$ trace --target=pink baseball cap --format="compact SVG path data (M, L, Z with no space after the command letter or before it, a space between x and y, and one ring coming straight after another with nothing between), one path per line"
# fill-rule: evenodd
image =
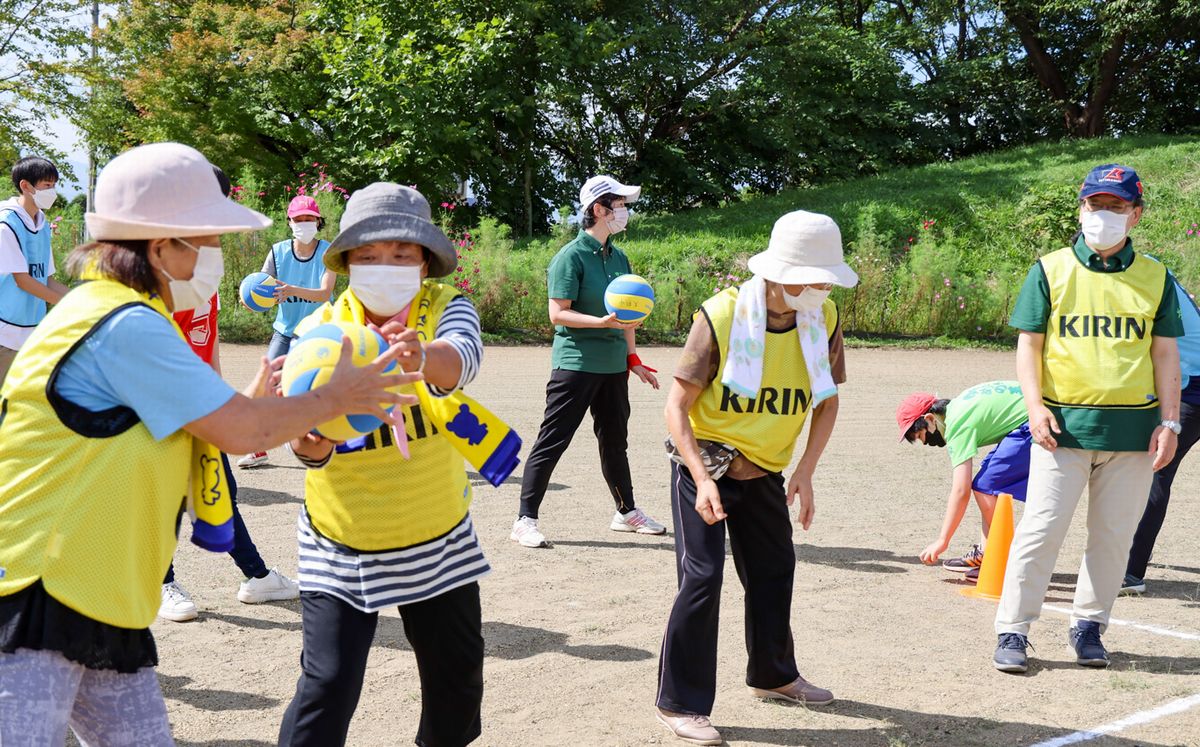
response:
M322 217L317 202L313 197L305 195L299 195L292 199L287 210L287 218L290 219L303 215L310 215L318 218Z

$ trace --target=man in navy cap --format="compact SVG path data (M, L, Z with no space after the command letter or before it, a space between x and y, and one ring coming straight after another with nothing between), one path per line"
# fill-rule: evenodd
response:
M1026 509L1015 533L994 626L999 639L993 662L999 671L1025 672L1029 628L1039 615L1061 546L1085 486L1090 494L1087 510L1087 544L1077 581L1068 640L1079 665L1104 668L1110 663L1101 639L1122 581L1131 542L1144 508L1154 472L1172 462L1180 430L1180 366L1176 338L1184 333L1173 282L1162 263L1135 254L1128 232L1139 223L1143 210L1143 186L1133 168L1111 163L1091 170L1079 193L1081 233L1072 246L1045 255L1030 269L1009 323L1018 330L1017 372L1028 414L1032 440Z

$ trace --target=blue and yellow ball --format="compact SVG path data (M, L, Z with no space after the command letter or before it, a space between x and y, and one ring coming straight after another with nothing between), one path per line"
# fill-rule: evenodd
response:
M242 301L251 311L264 312L275 306L277 302L273 290L281 284L278 280L265 272L255 272L246 276L240 284L240 296Z
M330 322L316 327L296 340L289 351L282 371L281 387L285 396L301 395L327 383L340 358L343 335L349 337L353 346L353 364L360 367L368 365L389 347L380 334L364 326L348 322ZM347 441L378 429L384 421L372 414L347 414L318 426L315 430L319 435L334 441ZM400 372L393 360L383 373Z
M655 294L649 283L642 277L632 274L626 274L613 279L607 287L604 296L605 307L609 313L614 313L619 321L628 323L642 321L652 312L655 301Z

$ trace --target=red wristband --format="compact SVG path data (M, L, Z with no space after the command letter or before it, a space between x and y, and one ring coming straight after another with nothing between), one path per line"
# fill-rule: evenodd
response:
M645 365L636 353L627 355L627 370L631 370L633 367L640 366L644 367L649 372L657 373L657 370Z

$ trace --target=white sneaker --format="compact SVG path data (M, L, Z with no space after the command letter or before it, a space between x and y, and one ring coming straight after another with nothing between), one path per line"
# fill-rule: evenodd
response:
M271 601L291 600L299 598L299 584L272 568L267 575L261 578L247 578L240 585L237 597L240 602L248 604L256 604Z
M244 456L235 463L240 468L251 468L263 465L268 462L268 454L265 452L257 452L250 454Z
M538 520L530 517L519 517L514 523L510 539L525 547L532 548L548 547L548 542L538 528Z
M162 585L162 599L158 615L165 619L177 622L182 622L192 620L198 617L198 610L190 596L177 582L173 581Z
M621 532L635 532L640 534L659 535L665 534L666 530L665 526L655 521L640 509L635 509L626 514L616 512L610 525L610 529Z

